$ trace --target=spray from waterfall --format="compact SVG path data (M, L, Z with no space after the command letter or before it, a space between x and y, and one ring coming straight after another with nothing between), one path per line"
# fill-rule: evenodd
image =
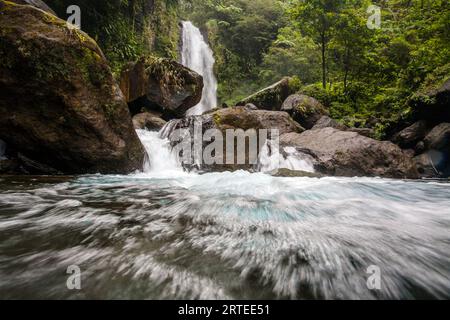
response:
M214 59L213 52L205 40L199 29L193 25L190 21L185 21L181 23L183 27L182 38L182 64L203 76L204 86L201 100L199 104L188 111L187 115L200 115L205 112L214 108L217 106L217 81L213 70L215 61Z

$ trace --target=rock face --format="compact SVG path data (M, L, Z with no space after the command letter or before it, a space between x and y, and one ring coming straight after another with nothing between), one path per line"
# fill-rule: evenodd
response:
M318 172L328 175L343 176L376 176L392 178L417 178L418 174L412 159L405 154L399 147L389 142L382 142L362 136L353 132L340 131L332 128L323 128L325 129L310 130L301 134L289 133L281 137L281 145L295 147L297 151L310 156L313 160L315 168Z
M142 109L159 110L163 112L166 118L183 117L189 109L198 104L201 100L203 87L203 77L191 70L172 60L159 58L147 57L141 59L135 63L128 64L121 73L120 87L131 107L132 113L139 113Z
M299 94L295 94L288 97L284 102L282 106L281 110L289 113L293 118L296 121L306 129L311 129L323 116L328 114L328 112L324 106L320 102L313 98L305 95Z
M428 131L428 126L426 121L421 120L406 128L395 135L392 139L393 142L399 145L402 149L414 148L419 141L423 140Z
M234 139L235 147L235 159L230 159L227 155L226 148L226 130L230 129L232 130L243 129L242 133L248 130L254 129L258 138L258 147L256 157L259 153L260 149L265 142L265 138L270 136L272 128L278 130L280 135L291 132L299 133L305 131L302 127L290 118L288 114L284 112L277 112L261 110L254 111L250 110L245 107L232 107L234 108L217 109L200 116L195 116L169 122L162 132L163 137L168 137L174 147L179 141L179 136L174 133L181 129L189 132L190 137L194 137L194 132L196 124L200 129L200 133L203 134L210 129L216 129L221 132L224 140L223 146L224 162L229 159L233 163L227 164L206 164L204 163L199 166L203 171L248 170L252 170L256 162L252 163L252 159L257 160L249 155L249 149L244 150L245 163L239 164L236 159L240 154L236 151L237 139ZM199 167L198 162L191 158L184 164L185 168L190 169L194 167ZM260 140L261 129L268 129L267 136L264 136L264 141ZM211 141L203 141L202 144L203 149L209 145ZM195 142L191 139L191 146Z
M167 122L151 113L146 112L148 113L142 113L137 115L133 117L133 124L135 129L146 129L152 131L158 131L162 129L166 124Z
M56 16L56 14L44 1L38 0L8 0L8 1L22 5L30 5L35 7L52 14Z
M24 156L63 173L127 173L142 168L145 153L133 127L125 100L109 69L108 64L96 43L87 35L80 31L67 29L66 22L33 7L18 5L0 0L0 95L0 138Z
M237 104L240 106L244 106L248 104L252 104L260 109L276 111L280 111L283 103L291 94L295 92L296 88L292 84L292 78L286 77L280 81L246 98Z

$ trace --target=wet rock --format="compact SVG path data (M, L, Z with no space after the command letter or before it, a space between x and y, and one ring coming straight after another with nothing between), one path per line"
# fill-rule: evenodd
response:
M412 159L405 154L399 147L390 142L383 142L362 136L357 133L337 130L333 128L326 128L322 129L305 131L303 134L289 133L281 137L281 145L295 147L297 151L303 153L312 157L316 171L326 175L345 176L375 176L393 178L417 178L418 174Z
M424 139L428 131L428 126L426 121L421 120L406 128L394 135L391 141L399 145L402 149L412 148L417 145L418 142Z
M132 125L126 102L99 47L88 35L78 30L69 30L65 21L36 8L0 1L0 103L0 137L26 158L64 173L128 173L142 168L145 152Z
M128 103L133 106L131 109L132 113L140 113L142 109L149 110L159 110L163 112L166 119L183 117L189 109L198 104L201 100L203 87L203 77L175 61L168 59L149 57L143 57L134 63L130 63L123 69L120 79L120 87L126 98ZM132 105L137 102L138 106Z
M300 177L319 178L323 177L325 176L319 173L315 173L303 171L286 169L282 168L269 173L273 176L278 177Z
M135 129L146 129L152 131L158 131L162 129L166 124L167 122L159 117L156 116L152 113L150 113L146 112L148 113L142 113L137 115L133 117L133 124Z
M299 94L295 94L289 96L284 102L281 108L281 110L289 113L295 121L296 121L306 129L311 129L323 116L328 114L328 112L324 106L317 100L311 97L305 95Z

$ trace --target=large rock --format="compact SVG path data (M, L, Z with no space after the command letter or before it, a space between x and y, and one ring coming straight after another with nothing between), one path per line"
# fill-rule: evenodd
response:
M392 141L397 144L404 149L414 148L419 141L423 140L428 131L428 126L427 121L421 120L406 128L394 135Z
M295 94L288 97L284 102L282 106L281 110L289 113L293 118L296 121L306 129L311 129L324 115L328 115L328 112L324 106L317 100L311 97L305 95L299 94Z
M44 1L38 0L8 0L8 1L22 5L30 5L40 9L56 16L56 14Z
M394 178L417 178L418 175L414 164L411 158L406 155L398 146L390 142L382 142L369 138L365 137L353 132L342 131L331 128L323 128L325 129L310 130L301 134L293 133L289 133L281 137L281 145L295 147L297 151L310 157L310 159L314 164L316 171L327 175L344 176L376 176Z
M198 104L201 100L203 87L203 80L202 76L175 61L168 59L149 57L139 59L136 63L129 63L123 70L121 74L120 87L131 107L132 113L139 113L143 109L160 110L164 112L166 118L178 117L180 118L184 116L188 110Z
M261 110L254 111L250 110L245 107L235 107L231 108L214 110L201 116L194 116L169 122L162 132L163 137L168 137L174 147L179 142L180 130L185 130L193 138L196 125L200 128L200 133L203 134L210 129L216 129L220 131L224 140L224 161L228 160L226 149L226 131L242 129L242 133L254 129L258 137L258 149L255 155L258 155L265 141L265 138L271 137L271 130L278 130L279 135L291 132L299 133L305 131L299 124L292 120L288 114L284 112L277 112ZM245 149L245 163L241 164L237 163L237 157L239 154L235 148L235 157L232 164L200 164L194 159L194 155L184 164L185 168L190 169L194 167L200 167L203 171L246 170L251 170L257 164L251 160L256 160L249 155L248 148ZM268 129L267 136L260 137L261 129ZM202 145L203 149L209 145L210 141L202 141ZM194 143L192 138L190 142L193 147ZM235 147L237 146L237 137L235 140ZM260 140L261 137L264 141Z
M299 124L292 120L292 119L287 113L278 111L278 112L262 110L250 110L245 107L232 107L234 108L221 109L208 114L213 117L215 126L221 130L230 129L241 129L245 130L252 129L275 129L279 131L280 135L290 132L302 132L305 130Z
M153 113L145 112L147 113L142 113L137 115L133 117L133 124L135 129L146 129L152 131L159 131L165 126L167 122L159 117L155 116Z
M65 173L127 173L142 168L145 152L132 125L126 102L99 47L89 36L78 30L69 30L65 21L59 19L54 16L30 6L18 5L0 0L0 138L27 158Z
M252 104L260 109L276 111L280 111L283 103L290 95L294 93L297 88L293 84L293 78L285 77L280 81L246 98L237 104L243 106L248 104Z
M431 149L436 150L443 150L450 149L450 123L441 123L441 124L433 128L424 139L425 148L429 150Z

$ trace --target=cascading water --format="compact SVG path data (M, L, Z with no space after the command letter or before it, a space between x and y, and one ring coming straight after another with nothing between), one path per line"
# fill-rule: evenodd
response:
M171 151L170 144L169 140L160 137L160 133L144 130L137 130L138 135L147 152L149 158L144 167L144 172L155 172L159 173L164 172L178 172L183 170L175 154Z
M258 171L263 172L269 173L282 168L299 171L309 172L313 173L315 170L312 161L305 155L298 153L296 149L292 147L283 147L282 152L277 144L278 141L267 140L261 151L259 155L258 164Z
M204 84L202 99L198 105L188 111L188 115L199 115L216 107L217 103L217 81L213 70L215 61L213 56L213 52L206 42L199 29L193 25L190 21L184 21L182 24L182 64L203 76Z

